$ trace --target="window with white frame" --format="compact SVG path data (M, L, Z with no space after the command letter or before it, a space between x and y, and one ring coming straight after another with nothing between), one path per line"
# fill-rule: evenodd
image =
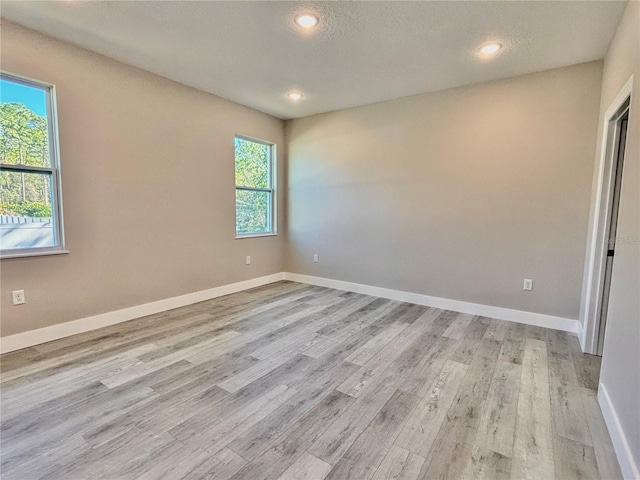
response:
M0 73L0 255L4 257L59 253L64 251L64 240L62 226L59 162L57 143L57 124L53 86L9 74Z
M275 221L275 191L274 172L275 144L240 136L235 136L235 168L236 202L236 237L267 235L275 234L276 230Z

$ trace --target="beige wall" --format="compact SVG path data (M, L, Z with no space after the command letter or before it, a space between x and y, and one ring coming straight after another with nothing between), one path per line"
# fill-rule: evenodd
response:
M628 130L618 222L617 237L624 240L617 243L612 277L611 292L600 382L605 386L621 424L636 466L640 467L640 363L640 122L640 2L630 1L605 60L602 86L601 113L601 125L604 121L604 114L629 78L634 75L633 93ZM603 132L599 132L598 145L602 140ZM596 161L599 162L600 149L598 148Z
M602 62L593 62L520 77L395 100L287 122L288 164L288 228L287 271L478 303L578 319L601 84ZM522 291L523 278L534 279L534 291ZM312 263L312 253L320 253L320 263Z
M1 260L1 336L7 335L282 271L283 237L235 240L234 133L238 133L271 141L283 146L283 123L273 117L108 59L3 21L1 36L2 70L55 84L57 90L65 224L68 255ZM14 289L26 290L27 305L13 307L9 296ZM280 148L279 173L283 172L284 157ZM244 266L245 255L252 255L252 265ZM279 190L279 204L282 209L284 189Z
M284 144L282 122L260 113L2 21L2 70L57 84L66 233L69 255L2 260L2 336L282 271L290 271L577 319L602 65L596 62L511 79L411 97L288 122L289 145ZM289 231L286 252L282 237L234 240L233 136L236 132L279 143L279 185L285 185L284 159L287 147L291 152L288 173L290 206L285 218L284 188L279 189L280 232ZM17 307L10 306L10 291L25 288L28 304ZM534 278L534 292L522 292L522 279ZM321 263L312 264L312 253L320 253ZM244 255L252 255L252 266L244 266Z

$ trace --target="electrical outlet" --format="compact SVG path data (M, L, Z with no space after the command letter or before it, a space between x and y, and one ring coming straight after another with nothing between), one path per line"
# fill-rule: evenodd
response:
M523 290L527 291L531 291L533 288L533 280L531 279L524 279Z
M17 305L24 304L26 303L26 299L24 290L15 290L17 291L12 291L12 301L13 305Z
M251 263L251 256L246 256L246 257L245 261L246 265L250 265Z
M314 254L313 257L313 261L314 263L318 263L319 261L319 256L318 254Z

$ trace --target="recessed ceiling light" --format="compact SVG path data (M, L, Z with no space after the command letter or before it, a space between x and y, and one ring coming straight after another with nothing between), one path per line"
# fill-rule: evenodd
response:
M486 55L491 55L499 51L502 47L502 45L498 43L491 43L483 46L479 49L479 53Z
M315 26L318 24L319 20L317 16L310 14L302 14L304 15L299 15L295 20L298 25L306 28L310 28Z
M301 93L297 92L292 92L286 95L292 100L296 101L300 100L303 96Z

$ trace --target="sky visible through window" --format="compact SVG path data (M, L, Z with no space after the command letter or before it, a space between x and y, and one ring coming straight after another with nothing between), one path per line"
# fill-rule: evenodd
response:
M21 103L27 106L35 113L40 116L46 116L46 95L44 90L7 81L3 79L4 80L0 80L0 102L5 103Z

